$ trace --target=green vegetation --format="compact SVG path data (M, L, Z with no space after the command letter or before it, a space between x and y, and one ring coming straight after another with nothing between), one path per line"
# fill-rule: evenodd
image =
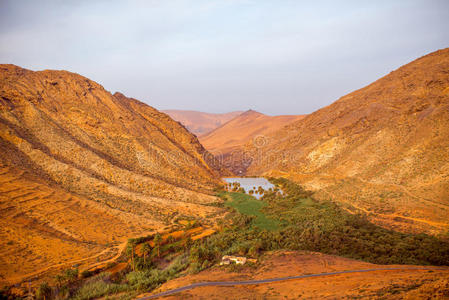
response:
M449 243L424 234L415 235L396 232L382 228L371 223L363 216L349 214L334 203L329 201L316 201L311 194L296 184L283 178L277 179L272 178L269 180L277 186L273 191L268 191L262 198L262 202L257 206L250 196L224 193L219 194L230 206L235 208L234 213L228 216L230 224L223 231L200 242L199 249L200 255L193 257L197 265L208 264L219 259L222 254L234 254L256 256L262 251L280 249L317 251L382 264L398 264L449 265ZM260 218L272 219L277 221L279 225L277 229L260 227ZM283 191L283 195L276 192L280 187Z
M162 270L155 268L144 270L138 271L134 271L127 274L126 277L128 284L128 289L133 290L142 291L154 289L162 283L173 278L177 277L178 273L183 270L187 268L188 264L188 260L186 255L181 255L176 257L169 266Z
M98 275L91 278L82 285L71 298L79 300L84 300L93 299L107 295L114 294L121 292L128 291L129 289L128 285L119 283L113 282L107 273L103 273Z
M57 286L51 287L45 283L40 286L36 291L36 299L68 299L87 300L122 293L129 298L133 298L140 292L154 289L163 283L178 276L183 271L187 269L189 265L188 252L175 239L169 239L164 243L160 235L156 235L155 238L159 246L159 255L164 255L164 261L169 261L167 265L162 266L158 266L158 250L151 251L151 248L146 241L141 244L142 257L136 255L135 251L137 246L136 240L130 240L127 253L122 259L129 262L131 267L129 267L122 272L114 274L106 272L95 275L91 272L90 273L84 272L79 277L77 269L69 269L56 276Z
M273 230L278 229L279 223L276 219L269 218L262 212L262 208L266 206L266 204L264 201L258 200L253 197L249 195L235 192L224 192L220 194L222 198L226 199L225 206L231 207L235 209L241 214L249 216L254 216L255 218L253 225L261 229Z
M49 286L47 282L43 282L38 288L36 292L36 299L41 300L50 299L52 291L51 287Z
M316 251L325 253L334 254L381 264L416 264L449 265L449 243L424 234L415 235L396 232L382 228L371 223L365 217L350 214L331 202L319 202L311 198L311 194L306 192L299 186L285 179L270 179L275 184L282 187L285 197L269 193L263 199L269 203L267 209L273 216L277 216L284 225L284 229L280 233L283 237L283 246L292 250L300 249Z
M290 250L307 250L343 256L383 264L416 264L449 265L449 243L424 234L415 235L399 233L381 228L367 221L363 216L350 214L331 201L315 201L312 194L296 184L285 179L276 179L270 178L271 182L277 186L273 189L265 192L260 201L244 193L220 191L217 195L222 198L230 211L222 222L220 232L200 240L192 241L189 237L176 239L172 237L164 239L158 234L136 239L129 239L127 250L120 262L128 262L128 268L115 274L84 272L80 275L77 269L66 270L55 278L58 285L53 287L43 284L36 292L36 298L41 299L59 298L90 299L115 295L131 298L143 291L152 290L166 281L184 274L198 272L218 263L224 254L257 257L264 251L281 249ZM234 271L238 271L238 267L230 266Z

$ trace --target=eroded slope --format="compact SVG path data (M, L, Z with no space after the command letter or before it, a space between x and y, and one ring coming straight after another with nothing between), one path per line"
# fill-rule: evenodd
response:
M2 229L0 274L7 278L17 276L56 263L74 260L95 253L109 245L131 236L162 228L179 214L201 217L216 213L216 208L202 205L215 201L212 190L218 181L219 167L194 136L183 127L166 115L145 104L117 93L112 95L98 84L80 75L64 71L48 71L34 72L11 65L0 65L0 198Z
M257 148L249 145L253 160L248 173L280 175L289 177L319 192L318 197L331 198L347 204L350 209L366 213L378 223L391 228L408 231L447 232L449 228L448 218L449 214L449 128L449 48L425 56L396 70L366 87L344 96L334 103L276 132L269 138L266 146Z

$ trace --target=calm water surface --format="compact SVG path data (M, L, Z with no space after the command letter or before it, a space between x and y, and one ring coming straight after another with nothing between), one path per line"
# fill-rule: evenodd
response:
M275 189L273 188L276 187L265 178L261 177L253 178L247 178L236 177L232 178L224 178L222 179L228 183L233 183L238 182L242 188L244 188L245 192L248 194L249 190L253 189L257 190L259 186L263 188L264 190L268 190L271 188ZM258 199L260 199L262 195L256 194L252 195Z

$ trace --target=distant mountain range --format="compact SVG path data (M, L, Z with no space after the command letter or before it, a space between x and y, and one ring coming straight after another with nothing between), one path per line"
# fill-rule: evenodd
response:
M200 141L205 148L213 154L217 156L217 159L221 162L230 170L237 174L242 174L245 168L242 168L242 152L245 146L249 143L265 143L265 136L275 131L292 122L302 119L304 115L292 115L270 116L251 110L243 112L239 111L222 114L214 114L195 111L171 110L165 110L163 111L182 124L193 133L197 134Z
M239 162L242 158L242 151L245 145L249 143L253 143L258 146L265 144L267 135L295 121L302 119L304 115L292 115L268 116L253 110L248 110L212 131L199 137L200 141L204 147L214 154L220 156L225 165L237 174L241 174L243 171Z
M186 110L161 110L175 120L181 123L191 132L199 136L207 133L215 129L225 123L234 118L242 113L242 111L237 111L226 113L218 114L212 113L208 113L196 111Z

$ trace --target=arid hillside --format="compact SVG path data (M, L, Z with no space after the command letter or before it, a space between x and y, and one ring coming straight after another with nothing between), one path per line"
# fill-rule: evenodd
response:
M422 57L394 71L373 83L341 98L334 103L272 134L265 145L258 147L248 143L247 149L251 154L252 162L247 174L261 174L288 177L316 191L318 197L337 200L350 210L365 213L374 221L383 226L406 231L438 233L448 233L449 227L449 48Z
M185 110L161 110L175 120L181 123L191 132L198 136L206 134L239 115L243 112L241 111L237 111L226 113L219 114Z
M219 167L198 141L196 137L168 116L147 105L118 93L112 95L100 85L80 75L64 71L31 71L12 65L0 65L0 206L1 224L0 279L13 279L57 264L75 261L98 253L131 237L162 228L178 217L193 216L200 218L215 214L218 208L202 205L217 201L212 192L218 181L220 173Z
M164 299L349 299L424 299L432 297L436 299L445 299L449 290L449 268L439 268L427 267L422 268L415 266L378 265L340 257L313 252L277 251L265 253L258 261L256 265L232 266L216 266L193 275L189 275L168 281L152 293L155 294L200 282L215 281L236 281L259 280L283 277L336 272L350 270L374 270L370 272L329 275L253 285L231 286L213 286L199 287L164 297ZM382 269L399 267L401 270L380 270ZM150 294L140 295L145 297Z
M279 129L288 124L303 118L303 115L290 115L268 116L253 110L248 110L209 133L201 136L199 138L204 147L218 157L222 158L226 166L232 170L237 174L241 173L243 169L240 168L240 161L244 158L241 151L246 143L252 143L259 147L267 142L265 136Z

